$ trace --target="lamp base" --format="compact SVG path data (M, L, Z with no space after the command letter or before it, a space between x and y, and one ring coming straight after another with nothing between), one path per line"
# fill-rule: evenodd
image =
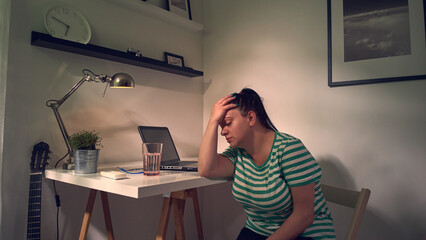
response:
M62 169L70 170L74 170L75 166L75 164L73 163L66 163L68 162L64 163L63 162Z

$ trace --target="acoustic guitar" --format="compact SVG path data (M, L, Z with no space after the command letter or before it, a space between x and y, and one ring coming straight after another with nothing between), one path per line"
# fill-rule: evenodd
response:
M34 146L32 153L30 165L31 172L30 177L29 199L28 208L27 235L27 240L41 240L41 203L42 181L42 175L46 165L49 158L48 154L50 153L48 143L40 142Z

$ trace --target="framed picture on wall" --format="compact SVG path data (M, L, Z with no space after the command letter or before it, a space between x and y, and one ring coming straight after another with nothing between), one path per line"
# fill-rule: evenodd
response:
M173 13L177 14L186 18L192 20L190 5L190 1L188 0L167 0L167 2L168 10Z
M184 58L181 56L173 54L168 52L164 52L165 59L166 63L172 65L180 67L184 67Z
M332 87L398 81L421 80L426 79L426 53L425 0L327 0L328 46L328 85Z

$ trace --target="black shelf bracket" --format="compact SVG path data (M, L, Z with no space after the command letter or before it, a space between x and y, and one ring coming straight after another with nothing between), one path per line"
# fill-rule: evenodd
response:
M189 77L196 77L203 76L203 72L195 70L191 68L174 66L166 63L166 62L146 57L138 57L125 52L112 49L90 44L83 44L53 37L47 34L32 31L31 38L31 45L47 48L68 52L93 57L118 62L141 67L155 70L179 75Z

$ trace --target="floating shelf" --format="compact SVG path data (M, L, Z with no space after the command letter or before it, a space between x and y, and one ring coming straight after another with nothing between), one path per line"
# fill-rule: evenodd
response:
M43 47L68 52L113 61L146 68L160 71L179 75L189 77L196 77L203 76L203 72L195 70L191 68L174 66L162 61L145 57L137 57L128 53L91 44L83 44L61 39L52 37L50 35L33 31L31 37L31 44L35 46Z

